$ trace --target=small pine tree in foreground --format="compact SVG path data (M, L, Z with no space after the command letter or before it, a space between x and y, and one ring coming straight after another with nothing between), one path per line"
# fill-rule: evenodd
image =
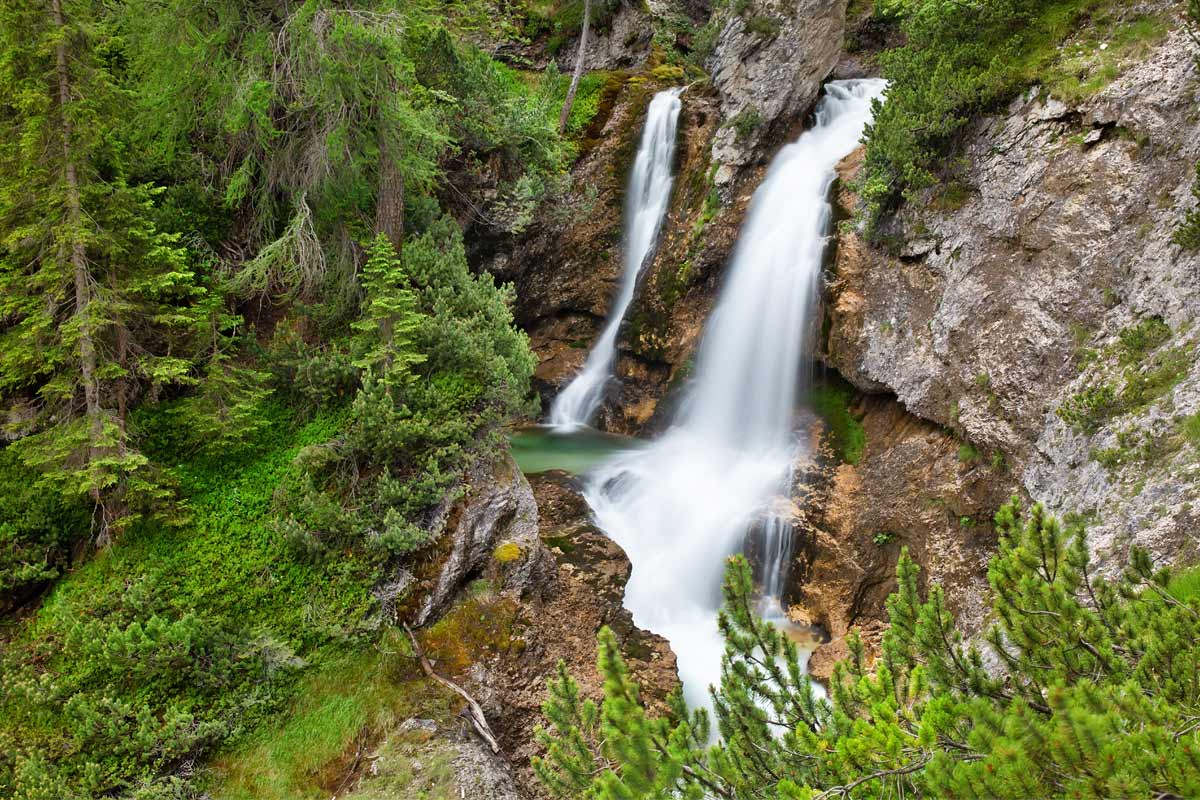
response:
M897 566L898 589L888 600L889 624L878 659L869 665L861 642L852 634L849 658L835 667L827 700L817 696L790 640L754 614L750 567L740 556L729 563L720 622L727 643L720 686L712 689L720 742L709 747L706 713L688 713L676 697L666 715L651 716L640 703L612 632L601 631L599 646L605 696L600 704L584 699L569 674L561 667L544 708L550 727L538 733L547 755L534 763L538 775L554 796L631 800L635 798L755 798L785 800L843 797L867 798L1200 797L1200 603L1168 590L1169 571L1155 568L1146 552L1135 548L1125 571L1115 582L1094 579L1083 530L1063 528L1037 505L1024 514L1015 499L996 514L1001 546L988 571L995 623L985 638L993 659L958 634L939 585L919 596L916 565L904 551Z

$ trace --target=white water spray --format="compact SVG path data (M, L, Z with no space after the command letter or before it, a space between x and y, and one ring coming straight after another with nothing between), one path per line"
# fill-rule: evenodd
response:
M615 354L617 334L634 294L639 275L645 263L650 259L671 194L677 120L681 107L679 88L657 93L651 101L628 186L625 207L626 228L623 278L605 327L580 372L552 403L549 422L556 427L573 428L588 424L602 402Z
M795 403L816 301L830 213L827 197L838 162L855 148L871 113L871 101L885 91L882 79L831 82L817 110L815 126L780 152L754 196L717 306L707 326L698 356L697 371L674 426L650 448L618 457L595 471L585 491L599 527L623 547L634 565L624 599L637 625L667 637L676 653L687 700L693 706L708 706L707 686L718 684L723 643L716 622L725 559L740 550L750 524L767 510L773 497L786 493L798 446L793 432ZM775 575L766 577L767 592L782 592L780 574L790 559L783 549L791 534L778 516L768 513L768 545Z

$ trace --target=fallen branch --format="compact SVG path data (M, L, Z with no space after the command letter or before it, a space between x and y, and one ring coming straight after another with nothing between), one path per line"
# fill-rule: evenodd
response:
M483 710L475 699L462 688L453 682L437 674L419 644L410 627L405 622L403 626L411 641L417 658L425 674L431 679L452 690L462 697L467 702L467 708L464 712L471 722L474 728L490 747L494 753L500 753L500 747L486 720Z

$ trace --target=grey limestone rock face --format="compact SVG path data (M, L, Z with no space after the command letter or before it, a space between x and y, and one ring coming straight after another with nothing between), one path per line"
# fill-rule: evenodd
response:
M771 136L781 136L812 109L822 85L837 64L841 54L845 20L846 0L756 0L744 14L731 16L724 25L708 67L720 98L720 111L725 124L715 135L712 149L713 161L733 167L745 165L760 155L760 146ZM717 174L731 178L734 171L725 169ZM742 115L746 123L740 127L732 123Z
M608 70L633 68L643 63L650 51L654 28L652 13L639 3L620 6L606 29L598 31L594 28L590 32L584 59L584 70ZM568 75L573 71L578 53L579 40L577 36L569 45L561 50L556 59L560 70Z
M1179 436L1181 420L1200 409L1200 372L1195 359L1200 308L1200 255L1184 251L1172 242L1172 234L1188 207L1200 149L1197 78L1186 33L1176 29L1146 58L1078 108L1032 91L1012 103L1006 113L979 121L967 134L962 156L965 189L955 208L903 213L896 230L907 237L895 256L887 256L851 234L840 243L829 360L864 391L892 391L912 413L954 429L976 445L1005 453L1029 496L1060 515L1079 514L1090 520L1089 536L1102 564L1119 565L1134 541L1166 561L1195 557L1200 448ZM1089 433L1065 424L1056 411L1088 388L1109 382L1119 394L1131 375L1115 354L1121 332L1155 316L1171 327L1171 337L1133 368L1142 371L1170 349L1189 355L1175 382L1151 403L1121 409ZM1100 465L1095 453L1116 446L1119 433L1125 441L1153 441L1165 446L1119 464Z
M487 569L497 573L496 584L501 591L519 597L541 585L552 570L552 561L539 539L537 506L528 482L510 457L496 465L479 466L470 477L468 493L460 502L453 527L441 535L450 537L450 552L442 566L434 586L423 602L416 619L418 626L437 618L447 607L469 576ZM512 545L512 557L497 558L497 547Z

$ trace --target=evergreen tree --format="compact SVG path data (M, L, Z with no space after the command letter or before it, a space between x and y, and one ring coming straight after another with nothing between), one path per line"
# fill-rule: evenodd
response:
M497 287L489 275L471 275L456 222L444 218L430 225L427 233L409 239L400 258L385 235L380 234L367 246L368 258L361 277L361 309L349 346L353 396L346 426L338 439L307 449L300 454L301 473L281 494L284 516L279 528L299 552L314 556L333 543L362 543L379 556L400 556L420 548L429 541L428 511L454 495L466 470L480 455L491 457L500 441L496 426L529 408L526 402L534 361L526 336L512 326L511 287ZM334 348L320 356L331 366L316 372L341 376L344 363Z
M138 393L185 381L194 364L195 340L203 325L206 297L176 236L158 230L152 216L154 189L126 182L124 155L116 124L128 99L112 73L119 60L103 5L85 0L54 0L49 4L8 0L0 5L0 275L0 394L24 436L14 445L26 462L42 471L44 483L66 493L89 495L97 510L97 540L102 544L141 513L162 513L169 492L130 438L128 412Z
M1133 549L1128 567L1117 582L1095 581L1082 529L1065 530L1038 506L1023 515L1015 500L996 515L1001 547L989 570L996 624L986 638L1001 666L988 668L977 645L962 642L939 586L921 600L916 565L902 552L897 569L898 590L888 601L890 626L877 661L868 664L861 641L850 638L850 658L835 667L828 700L818 699L799 665L794 645L753 613L750 568L743 558L730 562L721 624L727 643L720 686L712 689L721 742L707 751L696 747L664 747L661 743L691 741L704 722L677 714L654 720L639 705L610 633L601 635L601 664L608 721L598 727L596 710L564 673L553 683L545 711L554 732L540 734L548 752L536 771L556 796L615 798L682 796L739 798L920 797L1009 798L1191 797L1200 792L1200 637L1200 601L1178 598L1168 589L1169 571L1155 568L1144 551Z
M498 168L512 181L560 170L567 150L554 125L557 98L530 89L515 73L450 35L447 18L419 5L388 0L243 3L227 0L199 5L181 0L131 0L126 22L133 43L131 58L142 100L144 148L175 170L182 158L200 158L207 181L220 188L219 204L235 211L239 223L223 249L235 289L244 296L280 296L312 302L317 296L336 313L350 313L356 302L354 275L360 264L357 240L384 233L399 254L407 237L433 218L426 203L446 174L444 159L456 156L463 166L489 173Z
M364 296L361 315L351 328L360 333L355 366L382 376L386 382L407 383L412 379L412 367L424 361L426 357L415 351L413 337L424 319L416 310L416 297L406 285L406 276L389 237L382 232L369 244L361 278Z

